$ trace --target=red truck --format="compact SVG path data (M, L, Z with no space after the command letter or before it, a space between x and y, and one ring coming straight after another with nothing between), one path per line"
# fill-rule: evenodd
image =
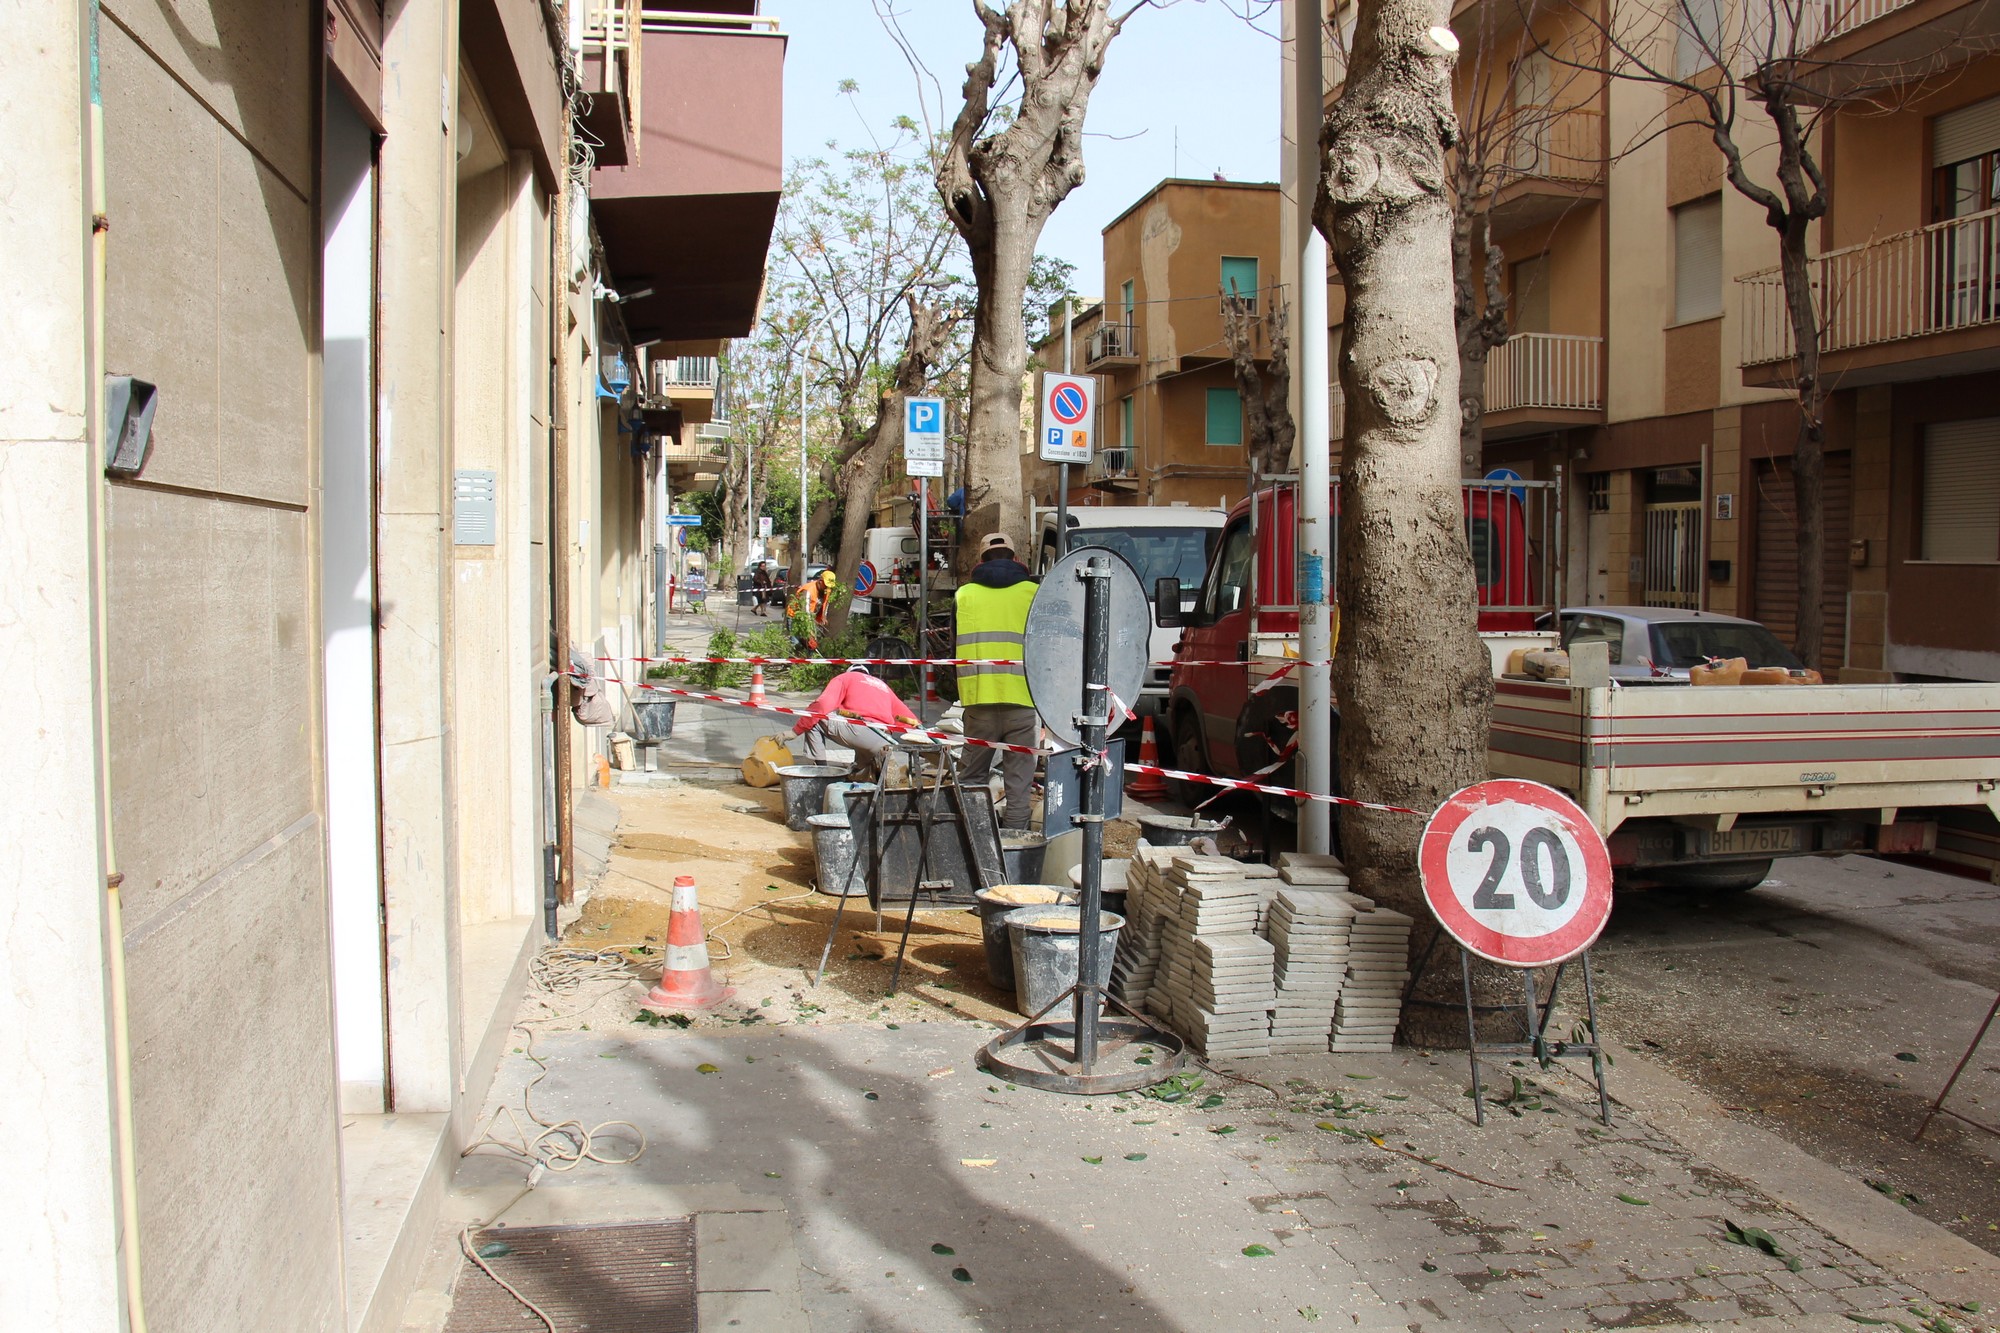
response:
M1166 734L1178 768L1243 778L1268 769L1270 782L1291 783L1290 747L1297 728L1298 692L1284 659L1297 655L1298 633L1295 486L1259 490L1234 506L1225 522L1193 610L1171 617L1181 604L1168 600L1161 624L1181 627L1164 711ZM1556 607L1556 558L1561 542L1557 483L1510 480L1466 482L1462 497L1479 590L1479 627L1498 663L1522 642L1542 643L1534 622ZM1260 692L1256 688L1275 673L1284 677Z

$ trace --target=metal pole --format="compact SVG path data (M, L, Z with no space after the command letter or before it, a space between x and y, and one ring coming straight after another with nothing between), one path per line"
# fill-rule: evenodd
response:
M1097 1027L1103 992L1096 982L1101 945L1100 918L1105 766L1100 760L1106 744L1109 717L1110 593L1108 585L1111 569L1107 558L1093 555L1077 575L1085 581L1082 712L1079 722L1081 746L1073 759L1079 770L1079 823L1082 829L1079 969L1074 1008L1078 1072L1089 1076L1096 1055Z
M1328 253L1325 241L1313 224L1312 211L1320 174L1319 126L1322 119L1321 0L1296 0L1293 27L1295 66L1294 100L1296 167L1294 175L1299 239L1299 366L1301 413L1299 428L1300 490L1296 506L1301 653L1299 750L1303 761L1303 789L1332 795L1332 613L1329 585L1334 576L1327 302ZM1299 849L1307 854L1323 854L1331 851L1331 804L1310 800L1299 812Z
M927 643L928 619L928 476L919 478L919 491L915 519L919 534L920 562L918 577L918 596L914 639L915 657L929 658ZM924 712L930 693L931 665L926 662L919 666L918 716L927 723L933 720Z
M1070 463L1058 463L1059 475L1056 532L1053 558L1059 560L1067 553ZM1063 306L1064 334L1064 373L1072 373L1072 327L1073 323L1072 298L1066 293ZM1038 540L1031 535L1030 542Z
M807 392L805 355L802 343L800 354L799 379L799 513L798 566L795 584L803 583L809 556L808 547L807 446Z

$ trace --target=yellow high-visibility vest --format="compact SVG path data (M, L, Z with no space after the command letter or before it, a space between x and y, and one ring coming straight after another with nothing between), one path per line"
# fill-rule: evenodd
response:
M1022 660L1025 655L1025 626L1037 584L1025 580L1000 590L975 583L963 584L956 593L957 656L966 659L1012 659L1011 663L990 665L961 665L956 669L960 702L967 707L994 704L1033 705Z

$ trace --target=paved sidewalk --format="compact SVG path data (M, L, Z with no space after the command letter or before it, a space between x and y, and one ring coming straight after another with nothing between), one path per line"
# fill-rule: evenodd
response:
M1522 1098L1472 1126L1463 1057L1416 1053L1258 1061L1247 1071L1285 1096L1216 1076L1180 1105L1133 1095L1083 1100L1011 1088L974 1068L976 1048L995 1031L903 997L879 1021L830 1026L753 1024L733 1033L646 1028L545 1036L535 1046L551 1070L533 1097L545 1119L635 1120L652 1140L639 1163L550 1176L509 1218L657 1216L665 1208L785 1214L797 1252L796 1298L788 1255L768 1256L750 1328L836 1330L1258 1330L1314 1323L1372 1330L1538 1330L1656 1327L1851 1329L1875 1320L1919 1330L1992 1329L1988 1317L1945 1306L2000 1302L2000 1262L1754 1128L1736 1125L1685 1083L1623 1054L1613 1075L1617 1123L1603 1130L1580 1081L1523 1068ZM471 1158L460 1172L453 1227L500 1206L519 1189L520 1169L499 1158ZM520 1052L503 1062L492 1105L515 1104L536 1067ZM1727 1242L1728 1223L1769 1233L1782 1255Z

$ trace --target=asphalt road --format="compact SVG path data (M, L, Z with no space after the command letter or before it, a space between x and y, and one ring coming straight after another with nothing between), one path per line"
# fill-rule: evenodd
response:
M1645 889L1619 895L1610 925L1594 951L1602 1019L1612 1043L1643 1050L1699 1085L1729 1108L1988 1250L2000 1254L2000 1139L1940 1115L1917 1144L1910 1141L1929 1105L1963 1054L2000 988L2000 887L1893 862L1850 856L1779 861L1771 878L1753 892L1717 896ZM2000 1126L2000 1022L1961 1076L1948 1105L1986 1124Z

